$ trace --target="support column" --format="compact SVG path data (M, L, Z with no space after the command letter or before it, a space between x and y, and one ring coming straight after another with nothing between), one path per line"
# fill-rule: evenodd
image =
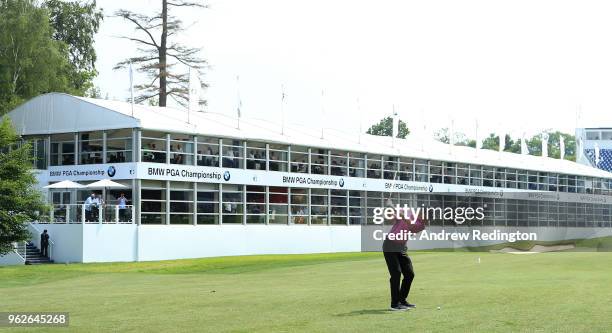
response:
M80 150L79 137L79 133L75 133L74 136L74 165L80 164L78 163ZM62 156L59 157L63 158L63 147L62 149Z
M166 224L169 225L170 223L170 181L165 181L166 187L165 192L166 190L166 197L165 201L166 207Z
M102 136L103 145L102 154L102 162L103 164L107 163L107 132L105 131L103 131Z
M192 201L193 207L193 219L192 223L193 225L197 225L197 213L198 209L197 204L198 201L197 196L198 183L197 182L193 182L192 184L193 190L193 197ZM194 161L196 160L195 158Z

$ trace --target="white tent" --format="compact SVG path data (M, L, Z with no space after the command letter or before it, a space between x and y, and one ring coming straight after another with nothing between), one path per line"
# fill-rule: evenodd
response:
M103 179L87 185L86 187L89 188L100 188L104 189L111 188L126 188L128 187L124 185L113 181L109 179Z
M72 181L70 180L65 180L49 185L45 186L42 188L49 189L75 189L84 188L87 186Z

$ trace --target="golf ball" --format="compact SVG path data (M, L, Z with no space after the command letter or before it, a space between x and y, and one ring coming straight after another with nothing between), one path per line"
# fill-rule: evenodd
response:
M439 310L441 310L441 307L439 306L436 308Z

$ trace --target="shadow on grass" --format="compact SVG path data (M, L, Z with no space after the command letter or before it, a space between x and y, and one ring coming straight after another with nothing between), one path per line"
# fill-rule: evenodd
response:
M388 309L366 309L364 310L358 310L346 313L337 314L334 316L341 317L347 317L365 315L369 315L378 314L376 315L384 314L388 314L392 312Z

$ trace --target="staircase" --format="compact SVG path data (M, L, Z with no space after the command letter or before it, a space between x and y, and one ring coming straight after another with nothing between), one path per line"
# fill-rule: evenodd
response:
M41 251L33 244L29 242L27 243L26 252L26 265L50 264L54 262L53 261L46 257L42 256Z

